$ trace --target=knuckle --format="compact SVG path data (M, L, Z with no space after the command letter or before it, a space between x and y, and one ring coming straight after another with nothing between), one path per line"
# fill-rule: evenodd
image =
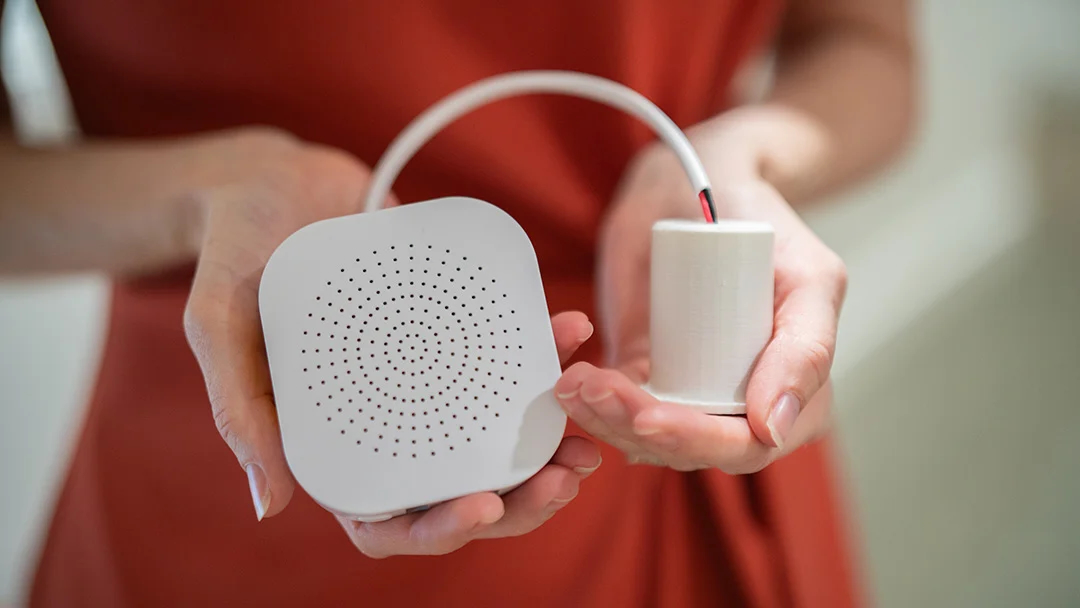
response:
M799 341L799 347L802 352L806 364L813 372L815 378L819 386L824 384L828 379L833 359L834 348L832 343L827 344L822 340L810 338L804 338Z
M836 284L841 298L846 294L849 278L847 266L840 256L830 250L830 255L831 259L829 265L829 273Z
M808 369L820 387L828 380L835 352L835 336L809 336L786 331L774 337L775 350L771 351L772 356L759 362L760 367L766 365L784 370L782 373L795 375L788 381L797 382L797 378L805 378ZM804 399L812 395L799 394Z
M236 417L232 415L230 408L220 405L216 399L213 406L213 415L215 426L221 437L228 447L236 454L238 458L242 458L242 433Z
M193 302L189 302L184 311L183 318L183 324L185 335L190 346L197 355L204 350L209 340L208 323L209 314L204 306L198 304Z
M808 371L818 387L823 386L829 377L835 350L835 336L813 336L784 332L774 340L778 349L770 360L770 364L787 370L782 373L791 374L789 381L797 385L792 387L804 401L813 395L803 393L806 389L798 379L808 379Z

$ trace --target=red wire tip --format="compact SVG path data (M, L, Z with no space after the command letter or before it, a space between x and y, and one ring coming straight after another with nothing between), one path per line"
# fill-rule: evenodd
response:
M699 194L699 199L706 222L713 223L716 221L713 211L713 204L707 190L702 190Z

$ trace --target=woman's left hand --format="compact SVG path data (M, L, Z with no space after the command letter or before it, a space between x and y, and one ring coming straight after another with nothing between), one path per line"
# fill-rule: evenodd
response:
M598 273L601 321L611 369L601 369L582 362L570 367L554 387L562 407L585 431L625 452L631 461L665 465L680 470L716 468L732 474L751 473L820 436L828 425L830 400L828 380L834 349L838 317L847 284L843 262L812 233L779 193L759 175L752 130L739 121L719 119L690 133L713 182L719 217L770 221L775 230L775 279L774 332L747 382L747 417L711 416L683 406L659 401L641 388L649 374L649 273L652 224L659 219L675 217L700 218L699 203L674 155L658 145L648 148L631 163L602 229Z

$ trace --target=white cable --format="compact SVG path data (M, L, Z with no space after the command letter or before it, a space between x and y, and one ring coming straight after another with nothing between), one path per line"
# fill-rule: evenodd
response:
M628 87L600 77L567 71L525 71L510 73L481 80L446 97L428 109L407 126L389 146L374 168L371 184L364 206L366 212L378 211L386 199L400 171L418 150L442 129L460 117L485 104L516 95L535 93L558 93L590 99L622 110L633 115L649 125L664 142L674 150L696 193L710 188L708 177L694 149L678 126L662 111L645 97Z

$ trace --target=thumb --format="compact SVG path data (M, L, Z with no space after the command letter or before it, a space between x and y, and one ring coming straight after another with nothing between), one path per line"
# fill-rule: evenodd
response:
M652 218L623 202L609 214L601 228L597 264L598 314L609 365L620 368L633 362L647 361L649 345L649 315L650 247Z
M295 483L285 459L272 393L272 388L257 313L256 297L252 294L251 309L247 305L237 306L246 296L239 296L229 302L235 312L221 312L226 305L218 305L211 299L201 296L206 291L196 286L185 312L185 332L205 378L215 424L224 441L234 453L245 473L258 520L275 515L283 510L291 498Z
M794 437L795 422L804 408L827 382L834 352L838 310L832 305L834 297L825 290L811 286L794 289L778 306L773 337L762 353L749 379L746 395L748 421L755 435L765 444L781 448Z

